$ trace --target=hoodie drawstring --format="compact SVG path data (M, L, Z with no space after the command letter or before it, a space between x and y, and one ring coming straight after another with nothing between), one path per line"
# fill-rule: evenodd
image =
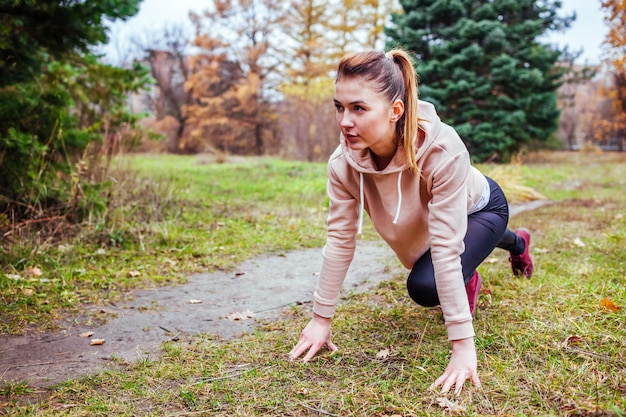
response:
M360 172L360 179L359 202L360 202L358 224L358 229L357 233L362 234L363 219L364 213L364 200L363 173ZM401 182L402 176L402 171L399 171L398 175L397 186L397 190L398 200L396 212L395 216L393 220L393 224L397 224L401 210L402 198Z
M358 230L357 232L359 235L362 234L363 217L364 211L364 200L363 179L363 174L364 173L360 172L360 189L359 198L360 204L359 213L358 226Z
M399 218L402 201L402 194L401 185L402 171L399 171L397 185L398 200L396 213L394 218L393 220L393 224L397 224Z

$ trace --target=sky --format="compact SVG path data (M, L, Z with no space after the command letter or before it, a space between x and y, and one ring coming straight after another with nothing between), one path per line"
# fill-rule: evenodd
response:
M115 22L112 26L110 34L111 41L104 50L108 57L115 63L118 56L118 50L123 49L124 42L131 37L142 32L153 32L172 24L183 24L189 22L188 15L189 11L201 12L212 2L208 0L142 0L139 13L125 22ZM552 33L547 36L546 41L562 47L567 45L570 51L584 50L577 62L583 64L594 64L599 63L601 54L601 45L608 30L603 20L603 14L600 8L600 0L562 0L563 6L560 14L571 14L574 10L577 15L577 19L565 33Z

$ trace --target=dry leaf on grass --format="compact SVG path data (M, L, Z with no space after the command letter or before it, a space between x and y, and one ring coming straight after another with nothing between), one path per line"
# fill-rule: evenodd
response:
M26 274L29 276L37 277L41 277L43 274L42 270L38 267L32 267L28 269L27 268Z
M574 240L573 244L579 247L584 247L586 246L584 242L578 237L577 236Z
M166 258L163 260L163 264L168 266L172 267L177 265L177 262L173 260Z
M446 411L448 411L454 413L462 412L467 411L464 409L466 408L461 405L455 403L447 398L443 397L440 397L436 399L440 407Z
M138 271L136 270L132 270L128 272L128 275L131 277L136 277L141 275L142 274Z
M240 312L236 312L230 313L227 317L228 319L233 320L245 320L249 318L253 318L255 315L252 311L248 310L247 310Z
M613 312L618 312L621 308L608 298L605 298L600 301L600 306L606 310Z
M104 339L92 339L90 342L90 344L91 346L102 345L106 342L105 341Z
M9 279L16 280L16 281L24 279L19 275L15 274L5 274L5 277Z
M310 392L307 388L301 387L302 388L298 388L297 393L301 395L305 395L305 396L310 394Z
M379 359L385 359L389 357L390 356L393 349L392 347L391 347L380 350L376 355L376 358Z
M579 343L583 341L583 338L579 336L575 335L570 335L561 343L562 347L566 348L571 344L575 344Z
M92 331L88 331L86 332L80 333L79 336L83 338L89 338L93 336L94 334L94 332Z

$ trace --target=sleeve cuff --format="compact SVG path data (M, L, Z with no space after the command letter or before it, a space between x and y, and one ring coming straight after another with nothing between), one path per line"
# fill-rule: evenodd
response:
M332 318L334 315L336 306L324 305L321 304L316 301L314 301L313 312L318 315L325 318Z
M457 340L464 339L475 336L475 333L472 322L471 320L466 322L446 323L448 338L448 340Z

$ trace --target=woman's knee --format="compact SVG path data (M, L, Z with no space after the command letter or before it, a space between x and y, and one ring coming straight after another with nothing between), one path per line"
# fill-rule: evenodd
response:
M407 280L407 289L410 296L417 304L426 307L431 307L439 305L439 301L436 286L434 280L421 280L411 274Z

